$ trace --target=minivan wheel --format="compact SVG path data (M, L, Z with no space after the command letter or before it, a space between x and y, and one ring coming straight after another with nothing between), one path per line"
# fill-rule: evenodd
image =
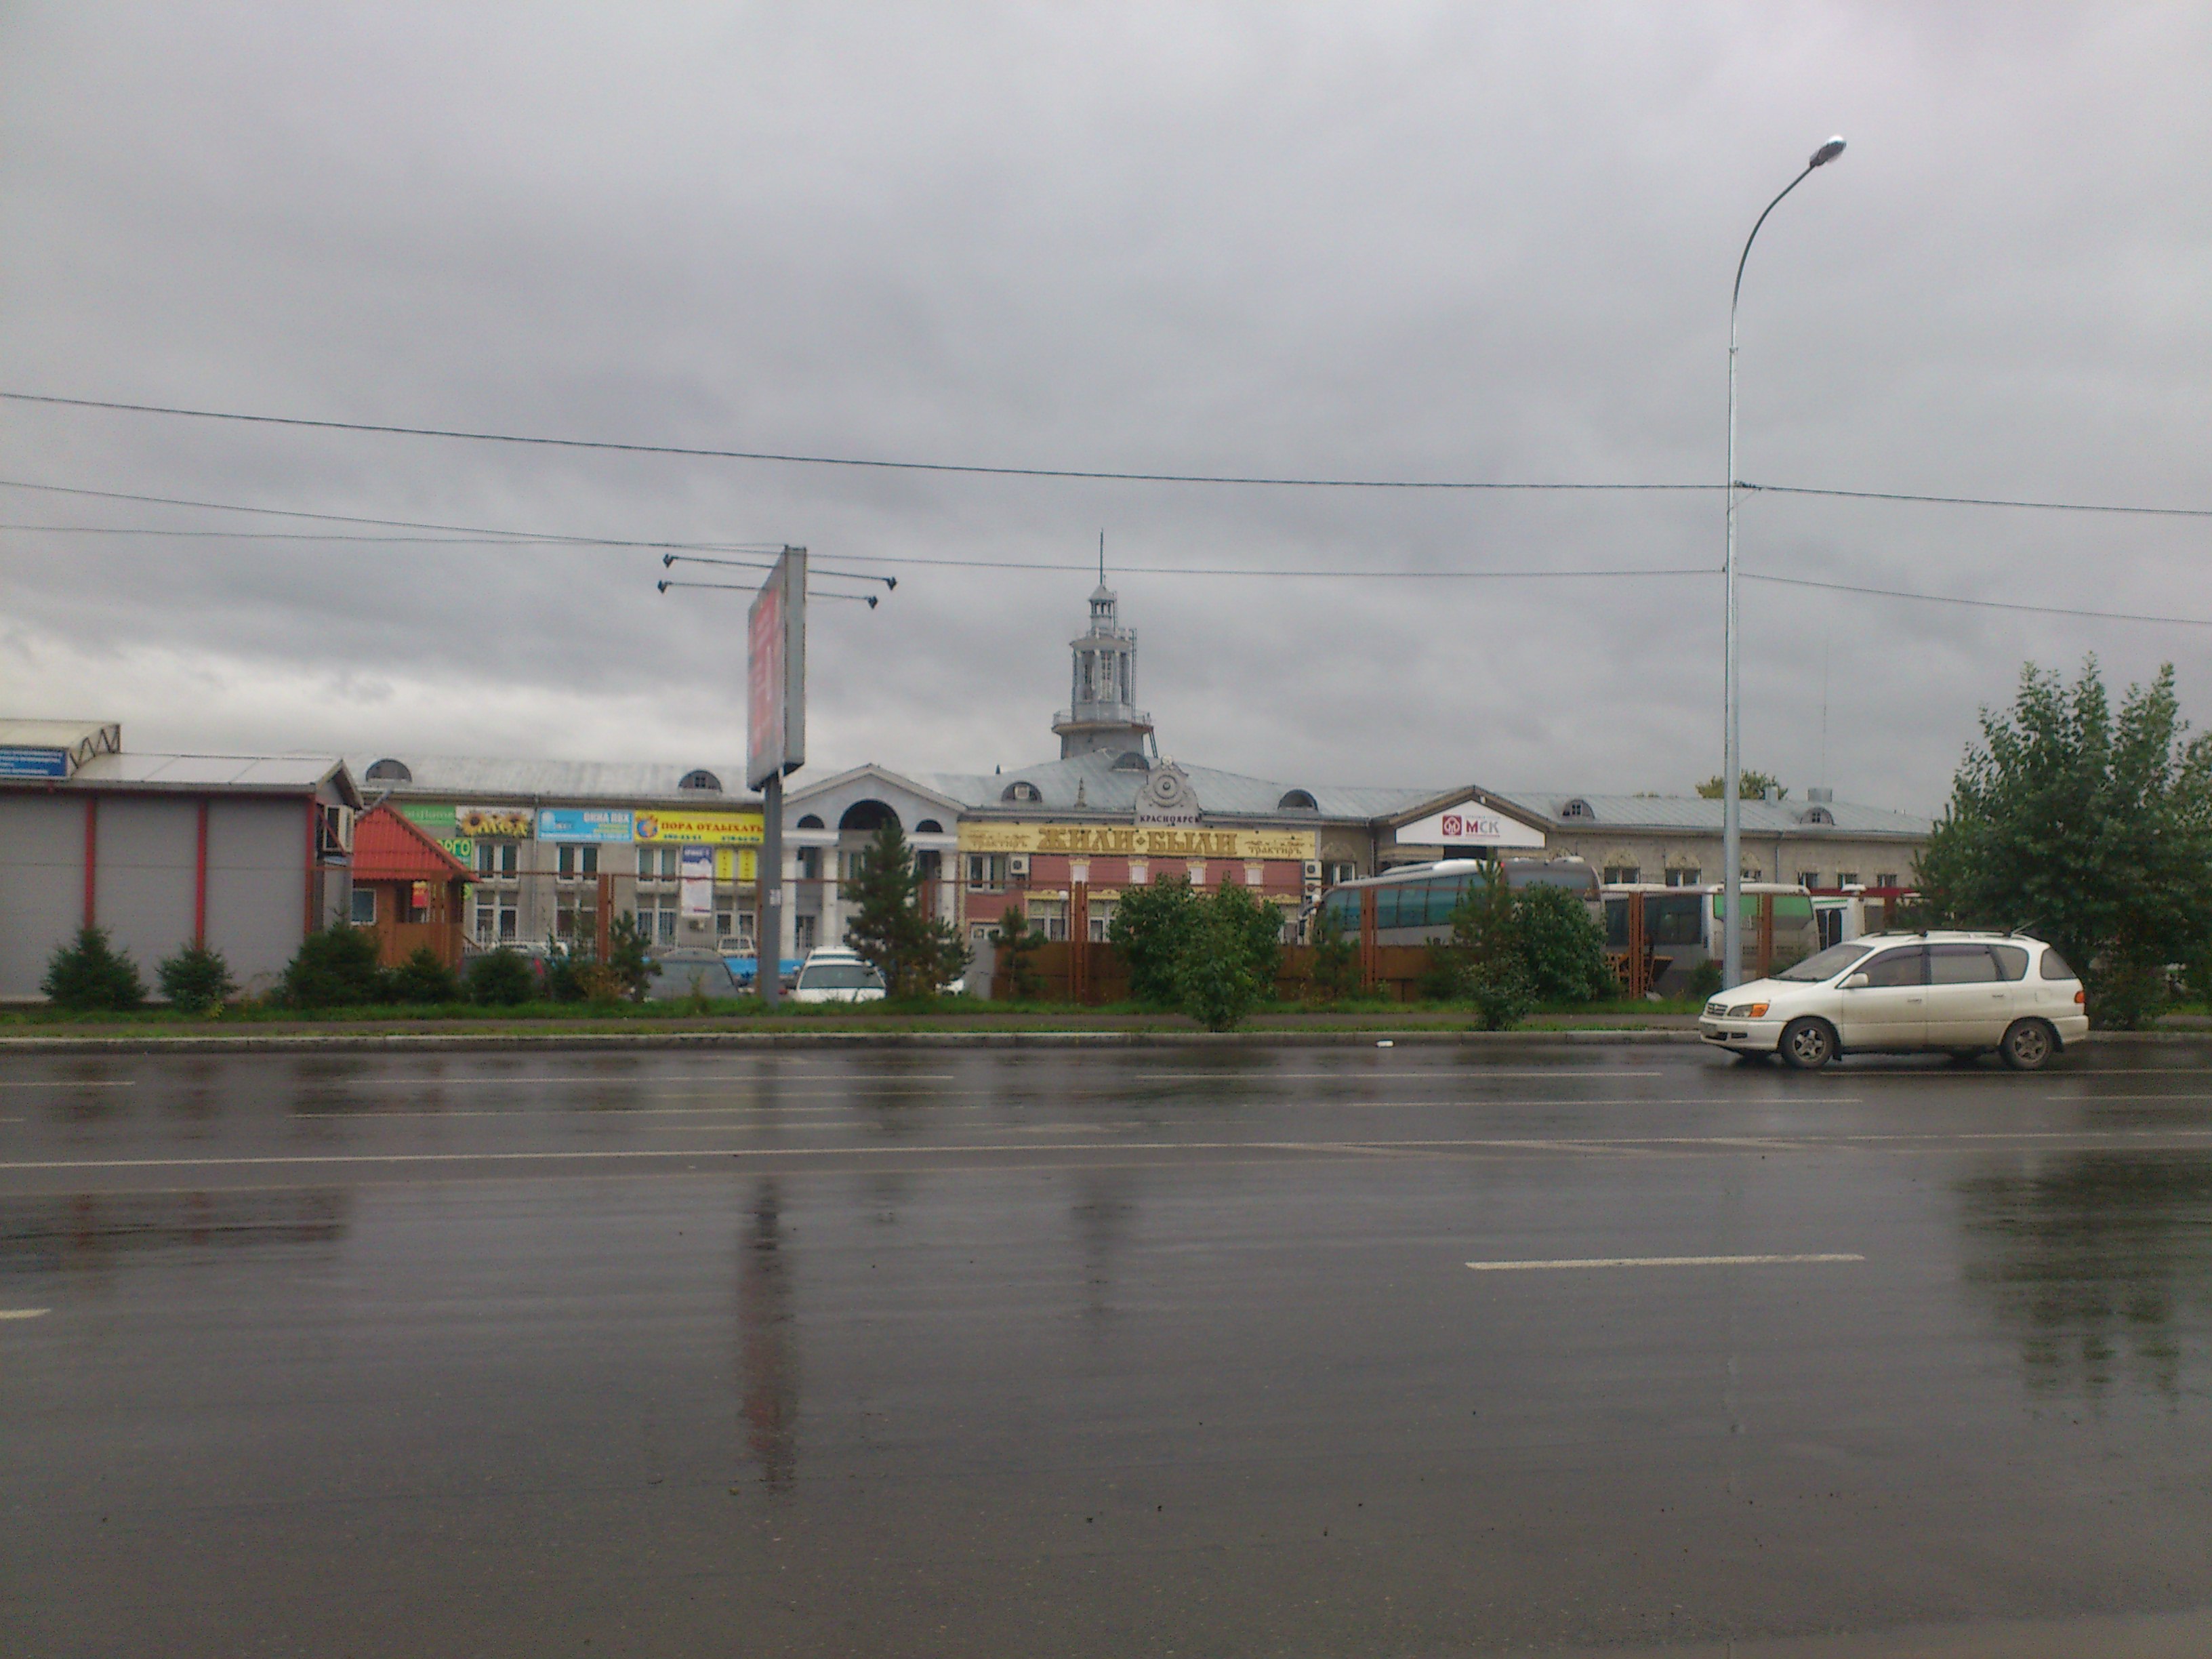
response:
M1778 1049L1786 1064L1796 1069L1815 1070L1828 1065L1837 1055L1837 1041L1833 1030L1824 1021L1809 1017L1792 1021L1783 1032Z
M2047 1023L2039 1019L2025 1019L2015 1022L2006 1032L2000 1045L2000 1054L2006 1065L2015 1071L2030 1072L2041 1069L2058 1049L2055 1031Z

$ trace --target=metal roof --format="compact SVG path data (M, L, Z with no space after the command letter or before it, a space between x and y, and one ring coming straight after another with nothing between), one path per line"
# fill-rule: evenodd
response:
M910 774L922 786L961 802L967 809L1017 816L1044 811L1064 812L1079 810L1077 797L1080 787L1083 810L1118 816L1132 816L1149 769L1118 769L1119 755L1101 751L1017 768L995 775ZM1305 781L1273 781L1177 762L1193 787L1201 814L1301 821L1367 822L1434 797L1437 790L1334 786ZM1042 799L1033 802L1007 801L1004 792L1020 781L1036 787ZM1287 809L1279 805L1285 793L1301 789L1315 798L1315 809Z
M353 872L355 880L458 881L468 876L468 869L420 828L388 805L380 805L362 814L356 825L353 854Z
M275 756L171 755L131 752L97 756L81 765L62 787L143 787L184 790L202 789L305 794L335 779L348 799L357 802L360 796L343 759L313 756Z
M687 763L589 762L418 755L403 752L352 761L356 773L373 795L387 792L398 798L430 796L468 799L629 802L648 800L708 808L717 803L757 806L758 798L744 791L744 766L741 761L708 761ZM400 762L412 775L405 783L367 777L368 767L386 757ZM722 792L678 789L678 781L695 769L707 769L724 784Z
M1553 830L1693 830L1717 834L1723 830L1724 802L1717 798L1583 793L1549 791L1501 791L1499 798L1546 819ZM1926 837L1934 828L1930 820L1913 815L1841 800L1814 802L1786 799L1778 803L1747 799L1741 801L1740 823L1745 835L1802 832ZM1832 825L1808 822L1806 815L1818 807L1831 815ZM1588 815L1565 816L1571 800L1588 806Z

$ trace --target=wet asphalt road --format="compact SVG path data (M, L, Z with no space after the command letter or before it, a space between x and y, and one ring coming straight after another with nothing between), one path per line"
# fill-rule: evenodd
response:
M1673 1048L564 1054L0 1060L0 1650L9 1655L1436 1654L1667 1644L1951 1625L1961 1652L1999 1619L2070 1636L2049 1651L2112 1650L2077 1615L2184 1613L2159 1653L2211 1650L2212 1355L2212 1044L2100 1047L2036 1078L1942 1062L1864 1061L1808 1078ZM1468 1264L1765 1256L1843 1259L1498 1268Z

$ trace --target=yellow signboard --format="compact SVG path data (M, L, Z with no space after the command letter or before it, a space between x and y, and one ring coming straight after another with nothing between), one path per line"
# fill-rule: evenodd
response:
M750 883L757 879L757 854L751 848L740 849L726 847L715 848L714 857L714 879L723 884Z
M1316 836L1311 830L1203 829L996 822L963 822L958 827L958 844L962 852L1056 854L1160 858L1311 860L1316 857Z
M634 838L637 842L708 846L758 845L763 838L763 815L757 811L744 811L678 810L673 811L638 810L634 815Z

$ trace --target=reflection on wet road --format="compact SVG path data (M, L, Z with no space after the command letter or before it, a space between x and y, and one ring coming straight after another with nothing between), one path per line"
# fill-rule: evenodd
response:
M2101 1047L2033 1079L1954 1064L1866 1062L1809 1079L1669 1048L886 1051L11 1060L0 1109L0 1652L76 1655L337 1652L1500 1652L1755 1642L1838 1632L1869 1651L1965 1652L2001 1630L2095 1652L2124 1629L2203 1651L2212 1578L2212 1046Z

